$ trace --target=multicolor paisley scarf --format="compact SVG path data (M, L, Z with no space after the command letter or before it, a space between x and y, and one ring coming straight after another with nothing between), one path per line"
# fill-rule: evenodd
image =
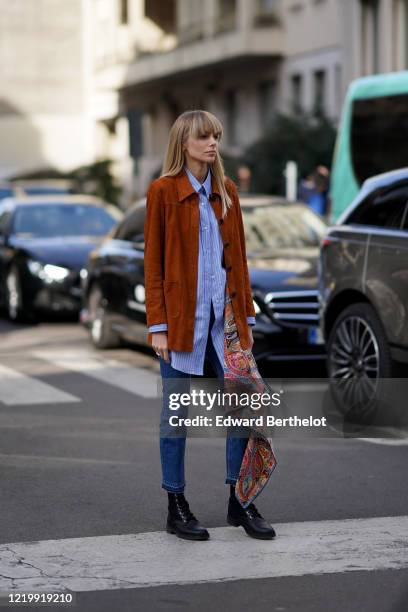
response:
M231 299L226 286L224 309L224 391L236 391L237 387L249 394L253 392L273 394L272 388L261 378L251 349L242 349L235 321ZM277 463L271 437L268 437L268 428L264 427L256 428L251 427L246 448L241 465L240 471L235 490L238 500L245 509L259 494L267 483Z

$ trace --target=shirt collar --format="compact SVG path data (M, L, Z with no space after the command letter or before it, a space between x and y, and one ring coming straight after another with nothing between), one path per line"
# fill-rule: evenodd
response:
M210 167L208 170L207 175L203 183L201 184L186 166L184 168L189 179L191 184L197 193L200 191L201 187L204 187L207 197L211 194L212 178Z

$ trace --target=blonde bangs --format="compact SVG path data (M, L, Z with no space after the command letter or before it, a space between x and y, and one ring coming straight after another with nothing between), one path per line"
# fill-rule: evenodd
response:
M178 117L171 128L167 148L164 159L162 171L162 176L176 176L182 171L185 161L183 150L183 143L187 140L190 135L195 138L212 134L219 139L222 137L223 131L222 124L212 113L202 110L194 110L185 112ZM227 191L225 184L225 174L222 160L218 150L215 159L209 166L218 186L220 192L222 204L222 216L225 217L229 208L232 206L232 201Z
M211 134L218 138L222 138L223 130L221 122L212 114L206 111L192 111L192 115L191 122L189 126L190 130L188 135L190 135L194 138L198 138L202 136L207 136Z

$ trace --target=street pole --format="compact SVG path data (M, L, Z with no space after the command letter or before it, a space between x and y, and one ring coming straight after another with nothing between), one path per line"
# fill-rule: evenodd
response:
M286 199L290 201L296 201L297 197L297 182L298 170L296 162L292 161L288 161L284 173L286 181Z

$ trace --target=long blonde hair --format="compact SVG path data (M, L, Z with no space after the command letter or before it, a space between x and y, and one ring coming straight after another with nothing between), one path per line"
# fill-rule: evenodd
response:
M182 170L185 163L183 145L190 135L194 138L210 134L222 136L223 130L221 122L212 114L207 111L201 110L191 110L183 113L177 118L171 128L162 170L162 176L175 176ZM220 192L222 203L222 218L226 215L228 210L232 205L232 201L227 192L225 185L225 174L222 160L217 147L217 153L214 162L209 163L209 167L217 183Z

